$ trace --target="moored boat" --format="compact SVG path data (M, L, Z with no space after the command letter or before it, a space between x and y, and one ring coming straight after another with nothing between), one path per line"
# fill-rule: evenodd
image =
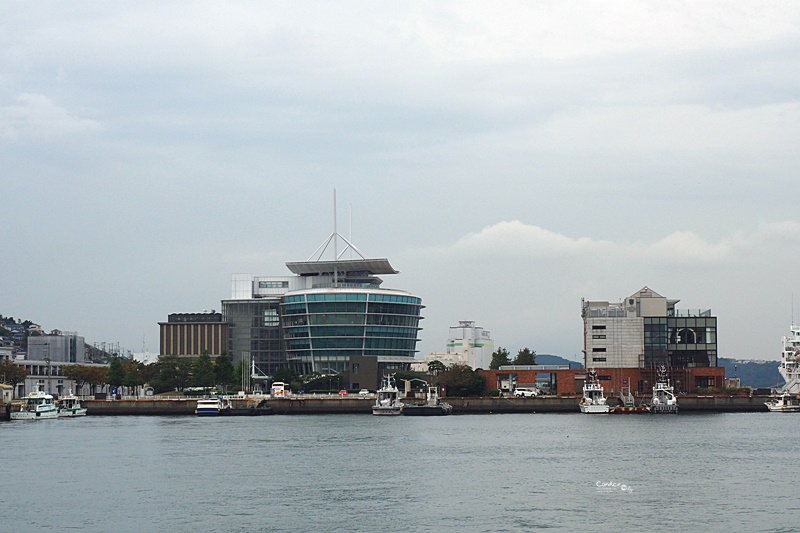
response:
M396 385L394 374L389 374L384 377L381 388L377 390L377 394L376 402L372 408L373 415L380 416L396 416L401 415L404 405L399 399L399 391Z
M219 398L202 398L197 400L197 404L195 412L196 416L220 416L220 411L223 407L222 400Z
M424 403L420 404L414 404L404 403L402 410L403 416L446 416L452 413L453 407L448 403L442 402L439 396L437 387L428 385L426 388L426 399Z
M643 405L636 406L634 397L630 391L630 387L626 385L622 389L616 405L611 407L610 412L616 414L627 414L648 413L650 409L647 405L641 404Z
M61 398L58 403L58 418L64 418L84 416L87 414L87 408L83 407L82 406L79 398L74 395L70 389L69 393Z
M787 392L784 392L764 403L770 412L800 412L800 398L796 395L792 395Z
M653 387L653 394L650 407L650 412L656 414L677 414L678 410L678 406L673 387L670 383L666 369L662 364L658 371L658 376L655 384Z
M55 404L53 396L40 390L36 390L24 397L19 411L11 413L11 420L30 420L53 419L58 418L58 409Z
M769 401L764 403L770 412L800 412L800 327L793 324L790 327L790 336L783 336L783 345L780 364L778 370L785 383L783 387L777 391L777 396L772 397Z
M610 406L607 404L603 389L599 382L598 376L594 370L589 370L583 387L583 396L579 403L580 409L582 413L591 414L606 414L610 412Z

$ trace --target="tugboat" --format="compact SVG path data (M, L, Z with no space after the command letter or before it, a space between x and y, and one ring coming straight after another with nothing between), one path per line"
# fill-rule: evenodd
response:
M396 385L394 374L387 374L383 379L381 388L377 390L377 395L376 402L373 406L372 410L374 416L397 416L402 414L404 404L399 401L399 391Z
M668 380L666 368L662 365L658 371L658 377L656 383L653 387L653 395L650 407L650 412L656 414L677 414L678 410L678 406L673 387Z
M403 416L442 416L451 415L453 408L451 404L441 401L438 395L438 388L435 386L428 385L426 392L426 400L424 404L404 404L402 411Z
M778 396L771 399L765 404L770 412L800 412L800 366L800 326L790 325L790 336L783 338L783 347L779 372L786 382L780 390Z
M19 412L12 412L10 416L12 420L29 420L52 419L58 418L58 409L54 402L54 397L40 390L35 390L23 398L23 403Z
M606 402L604 395L603 388L600 384L595 370L589 370L583 388L583 397L579 403L581 412L588 414L606 414L610 412L610 407Z
M58 411L58 417L62 418L86 416L87 412L87 408L81 406L80 399L73 394L71 389L68 394L64 396L59 400Z

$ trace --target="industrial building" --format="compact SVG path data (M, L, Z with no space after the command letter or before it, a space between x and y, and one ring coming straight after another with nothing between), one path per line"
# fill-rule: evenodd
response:
M432 352L425 355L423 359L415 361L415 369L422 371L427 371L427 366L430 362L438 361L447 366L451 366L455 364L467 365L474 369L488 369L491 363L492 355L494 351L494 344L490 332L476 325L474 321L466 320L460 320L458 326L449 327L448 339L445 352Z

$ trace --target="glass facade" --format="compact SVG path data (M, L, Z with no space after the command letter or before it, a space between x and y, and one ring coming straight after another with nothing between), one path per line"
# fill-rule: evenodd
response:
M681 316L675 317L644 317L644 334L645 368L656 368L661 365L672 367L717 367L717 326L716 317L704 316Z
M340 289L323 289L284 296L282 307L283 332L286 346L286 357L293 370L301 374L319 373L323 374L344 372L348 371L348 363L351 357L364 356L405 357L411 362L415 354L422 304L420 298L387 290L372 291Z
M235 362L243 360L250 361L251 356L255 364L257 373L270 376L278 369L288 367L283 346L282 330L280 326L280 298L263 298L245 300L230 300L222 302L222 309L223 319L230 324L229 333L229 353Z

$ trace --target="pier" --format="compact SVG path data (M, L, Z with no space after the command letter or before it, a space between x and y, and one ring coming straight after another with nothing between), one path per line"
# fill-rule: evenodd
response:
M462 398L449 396L446 401L452 405L454 414L554 413L579 413L578 396L541 396L532 398L500 397ZM196 399L183 398L149 399L132 399L82 400L82 404L89 409L89 415L97 416L148 415L194 415ZM292 397L268 399L267 403L277 415L327 414L370 414L374 399L353 397L293 396ZM765 412L769 412L764 404L768 396L728 396L687 395L678 397L679 413ZM235 407L246 407L246 400L232 400Z

